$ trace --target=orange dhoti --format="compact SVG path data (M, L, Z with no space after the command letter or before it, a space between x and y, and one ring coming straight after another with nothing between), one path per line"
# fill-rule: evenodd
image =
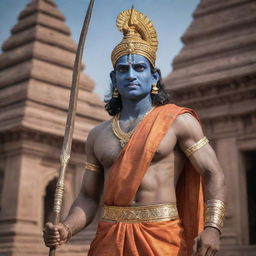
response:
M202 189L199 175L193 169L188 162L178 182L176 190L177 204L180 219L165 221L128 223L120 221L116 222L112 222L100 221L95 238L92 243L88 256L137 256L162 256L166 255L175 256L188 256L193 244L193 240L198 234L203 226L203 204ZM143 178L161 141L178 115L183 113L188 112L196 116L192 110L186 108L182 108L172 104L168 104L156 108L148 115L143 119L128 143L120 153L110 170L105 186L103 198L105 206L130 207ZM182 228L180 223L181 218Z
M187 255L182 230L179 219L171 221L141 223L113 223L100 221L95 240L92 242L89 254L91 256L162 256L166 255L175 256L180 256Z

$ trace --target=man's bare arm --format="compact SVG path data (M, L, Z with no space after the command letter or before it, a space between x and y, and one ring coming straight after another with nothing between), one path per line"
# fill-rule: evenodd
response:
M81 190L78 196L72 205L72 206L67 217L63 223L68 225L71 229L73 235L79 232L85 227L91 223L94 218L97 211L103 185L103 180L102 173L98 172L94 172L87 170L84 175Z
M211 199L218 199L225 203L226 197L226 193L224 179L224 174L217 159L216 155L212 148L209 144L206 144L198 150L194 152L189 158L190 161L195 168L200 174L203 178L204 197L206 202ZM180 115L174 123L173 127L180 147L184 152L190 147L196 143L205 136L204 135L201 126L197 120L190 114L186 113L187 114ZM219 249L220 242L220 238L219 231L212 227L207 227L195 240L192 255L204 256L209 255L215 255Z
M205 201L212 199L217 199L225 201L225 194L224 174L220 165L218 161L215 153L210 145L211 144L207 144L192 154L189 158L190 161L195 168L200 174L203 178L204 182L204 193ZM184 151L204 137L204 136L200 123L191 115L187 113L179 116L175 122L174 125L175 132L177 136L178 142L183 152Z
M86 146L87 162L93 165L97 165L99 167L98 170L91 170L94 168L89 168L85 171L82 183L80 192L76 199L72 205L68 215L66 219L62 223L55 225L51 223L47 223L45 228L44 237L45 242L46 246L51 247L55 247L62 244L66 242L70 235L70 233L73 235L77 233L92 222L97 210L101 195L104 181L104 177L103 168L98 162L95 156L93 148L95 139L97 134L97 128L94 128L88 136Z

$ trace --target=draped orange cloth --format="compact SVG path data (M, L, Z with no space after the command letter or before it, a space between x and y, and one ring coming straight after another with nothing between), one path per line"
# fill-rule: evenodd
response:
M201 180L197 174L188 161L178 181L176 189L177 204L180 220L159 222L137 223L116 223L100 221L95 238L92 243L88 255L91 256L103 256L107 255L120 256L161 256L165 255L178 256L188 256L193 244L193 240L203 228L203 200ZM106 182L103 196L105 205L118 206L130 206L135 195L158 147L171 125L178 115L187 112L197 117L194 111L190 109L179 107L173 104L166 105L157 107L149 114L144 118L127 144L120 153L110 170Z

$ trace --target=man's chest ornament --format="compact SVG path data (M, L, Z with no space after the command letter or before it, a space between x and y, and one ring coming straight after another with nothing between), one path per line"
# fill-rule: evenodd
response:
M128 142L138 126L144 117L150 113L154 108L152 108L147 112L140 118L139 119L137 123L133 129L128 132L124 132L121 128L119 123L120 113L116 114L112 120L112 129L113 133L117 138L120 142L121 147L123 148Z

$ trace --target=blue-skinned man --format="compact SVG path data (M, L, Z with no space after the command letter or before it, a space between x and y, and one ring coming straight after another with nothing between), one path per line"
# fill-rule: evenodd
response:
M151 72L151 65L149 61L143 56L134 54L135 55L129 54L131 55L125 55L120 57L117 62L115 67L115 71L111 72L111 78L114 88L118 91L122 98L123 111L121 113L123 120L136 119L144 115L148 111L152 109L152 101L151 96L152 84L157 84L159 78L159 74L157 71Z
M70 211L68 216L63 222L56 225L47 222L44 234L45 244L50 247L56 247L68 241L71 237L89 224L94 219L101 197L103 202L103 214L88 255L93 256L113 255L152 256L170 255L175 256L186 256L190 255L211 256L215 255L219 248L220 236L223 227L225 192L223 173L212 149L204 135L194 111L171 104L166 93L163 88L160 72L155 67L155 54L157 47L156 33L147 17L132 8L121 13L117 20L117 26L124 34L124 39L115 48L112 53L112 61L114 69L110 74L112 82L112 96L105 107L108 113L114 117L94 128L89 134L86 145L87 163L81 190ZM203 197L206 204L206 214L204 215ZM202 189L201 180L205 181Z

